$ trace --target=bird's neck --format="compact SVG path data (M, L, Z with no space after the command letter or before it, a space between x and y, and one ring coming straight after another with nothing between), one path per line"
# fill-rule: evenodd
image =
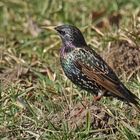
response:
M64 57L69 53L75 49L75 46L70 42L66 42L64 43L63 43L60 53L61 57Z

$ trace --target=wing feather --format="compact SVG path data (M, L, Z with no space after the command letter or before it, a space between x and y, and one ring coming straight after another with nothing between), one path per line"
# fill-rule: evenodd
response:
M119 97L124 98L125 98L121 92L119 92L118 87L119 87L119 83L116 81L115 81L106 75L106 73L101 70L101 69L97 67L94 69L93 69L89 66L83 63L82 61L78 60L76 62L75 60L75 65L81 69L82 73L84 73L90 81L91 80L96 81L97 84L103 87L107 90Z

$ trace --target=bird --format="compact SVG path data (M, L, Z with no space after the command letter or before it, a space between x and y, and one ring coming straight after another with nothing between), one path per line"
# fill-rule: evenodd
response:
M89 92L95 96L95 101L99 100L104 96L111 96L119 99L128 103L129 104L135 106L140 112L140 105L139 103L140 99L134 94L129 90L126 87L119 79L118 77L109 65L103 60L101 56L92 49L86 42L84 37L82 33L78 28L73 25L69 25L65 24L63 25L59 25L54 28L57 32L61 39L62 45L61 49L60 50L60 62L63 70L66 76L67 77L76 85L82 89L83 89Z

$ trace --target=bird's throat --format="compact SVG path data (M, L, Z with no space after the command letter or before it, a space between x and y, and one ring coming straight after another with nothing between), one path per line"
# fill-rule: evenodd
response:
M62 57L64 57L69 53L74 50L75 46L71 43L64 43L62 47L61 46L60 55Z

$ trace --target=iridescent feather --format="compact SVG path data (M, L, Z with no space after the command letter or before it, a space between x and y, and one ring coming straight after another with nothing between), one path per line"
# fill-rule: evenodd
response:
M127 89L120 81L117 76L104 60L93 50L87 45L83 36L79 29L73 26L67 25L57 26L56 28L62 40L62 47L60 53L60 57L61 65L66 75L73 83L86 90L89 91L97 96L101 94L106 96L110 96L110 95L134 105L140 110L138 97L136 96Z

